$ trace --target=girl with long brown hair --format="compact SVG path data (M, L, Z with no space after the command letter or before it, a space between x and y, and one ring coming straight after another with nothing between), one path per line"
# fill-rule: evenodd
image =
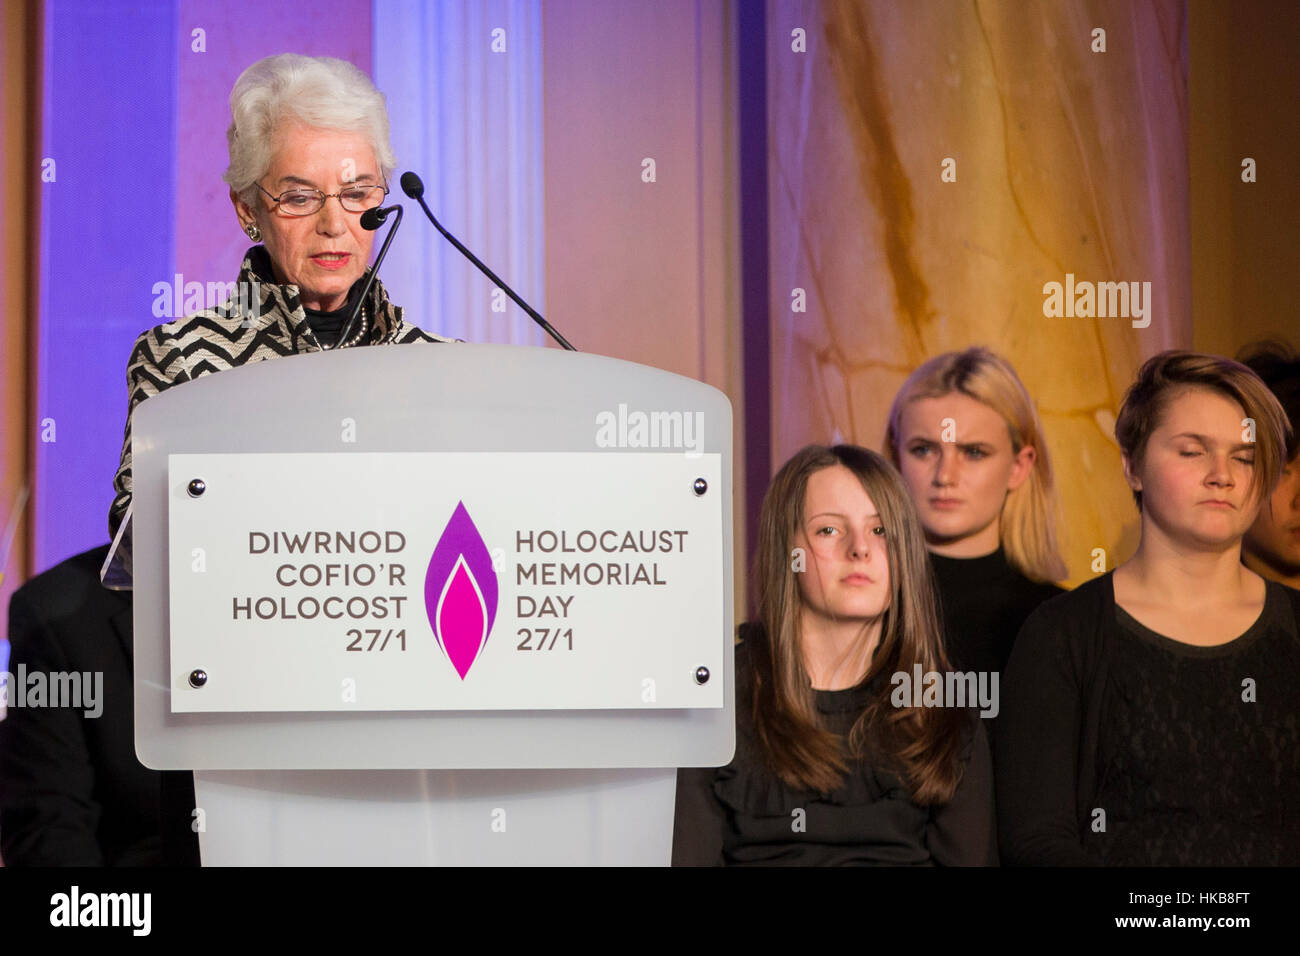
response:
M934 594L920 524L899 476L882 457L866 449L841 444L832 448L810 446L797 453L776 475L763 504L755 565L757 620L742 626L736 653L737 750L727 767L679 772L674 864L983 864L995 861L990 759L984 733L973 713L948 701L918 706L909 684L919 675L942 674L949 669L937 620Z

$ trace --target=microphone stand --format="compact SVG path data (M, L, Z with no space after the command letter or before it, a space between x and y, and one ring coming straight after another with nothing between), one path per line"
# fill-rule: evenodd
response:
M459 251L517 304L545 331L563 348L570 351L577 351L547 320L529 305L489 268L447 230L443 227L430 210L423 197L423 184L414 173L408 172L401 177L402 188L408 197L414 199L437 230Z
M403 209L399 204L381 209L367 210L361 217L362 227L371 230L377 229L387 218L389 214L395 214L395 219L382 244L374 265L370 270L357 302L348 321L341 332L338 341L339 345L347 340L376 277L378 269L385 256L403 216Z

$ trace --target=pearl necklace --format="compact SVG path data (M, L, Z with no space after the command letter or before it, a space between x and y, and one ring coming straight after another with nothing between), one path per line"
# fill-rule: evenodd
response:
M337 342L333 345L328 347L322 347L328 350L350 347L356 345L366 334L369 327L369 317L367 307L363 304L361 311L361 322L357 331L347 342Z

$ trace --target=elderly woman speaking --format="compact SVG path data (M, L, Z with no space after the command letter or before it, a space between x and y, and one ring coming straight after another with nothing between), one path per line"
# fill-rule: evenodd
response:
M255 62L238 77L230 97L232 121L227 133L230 163L224 176L240 227L255 244L245 255L234 295L225 304L149 330L136 340L128 361L128 421L109 519L110 535L116 537L131 502L131 413L137 404L167 388L213 372L284 355L366 345L450 341L403 322L403 309L392 304L378 279L374 280L344 341L339 341L363 291L374 235L361 226L361 213L382 203L395 167L384 97L361 71L343 60L281 54Z

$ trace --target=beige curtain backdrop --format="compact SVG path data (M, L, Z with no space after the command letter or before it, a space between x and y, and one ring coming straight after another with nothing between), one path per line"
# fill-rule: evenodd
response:
M1137 519L1111 432L1118 404L1140 361L1164 348L1192 346L1189 222L1187 6L1184 2L935 0L911 3L827 0L768 5L768 33L775 467L806 442L844 439L879 449L891 398L906 375L928 356L974 344L985 344L1011 359L1035 399L1045 426L1063 508L1063 546L1072 584L1092 576L1093 549L1104 549L1107 570L1132 553ZM1045 317L1043 284L1065 281L1068 273L1078 281L1150 282L1150 326L1136 329L1131 319ZM956 181L943 181L946 162Z
M35 434L35 416L33 407L36 298L36 241L41 184L39 162L41 12L39 3L17 2L3 4L3 25L0 31L0 144L0 181L7 185L9 198L0 205L0 347L0 549L13 511L31 480L30 446ZM34 505L28 498L10 552L0 568L0 639L6 634L10 593L30 574L30 518Z

